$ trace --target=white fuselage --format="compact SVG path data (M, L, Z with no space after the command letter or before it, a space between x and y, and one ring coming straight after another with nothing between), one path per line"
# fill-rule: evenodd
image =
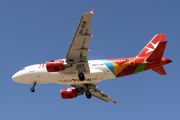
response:
M29 66L26 67L14 74L12 78L15 82L24 83L30 84L36 81L36 83L52 83L67 84L71 84L94 83L102 81L106 79L116 78L115 77L115 76L111 71L104 63L103 61L99 60L92 60L88 61L90 72L88 73L84 72L85 79L84 81L80 81L78 77L78 72L72 74L64 73L64 71L56 72L48 72L46 68L46 64L37 64Z

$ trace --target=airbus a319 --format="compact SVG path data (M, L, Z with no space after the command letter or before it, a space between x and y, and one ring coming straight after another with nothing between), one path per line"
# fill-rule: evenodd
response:
M87 60L87 54L89 51L89 46L90 38L92 37L90 28L91 18L93 14L94 10L92 10L82 16L80 20L69 48L66 55L64 59L52 60L45 63L32 65L26 67L16 73L12 77L13 81L20 83L31 84L34 86L29 89L34 93L36 84L45 83L50 83L67 84L73 87L70 88L62 89L61 88L60 92L62 99L69 99L74 98L85 93L86 97L89 99L93 96L107 102L112 102L116 103L116 99L115 101L102 92L96 87L95 83L103 81L107 79L112 79L134 74L148 70L152 70L156 72L161 75L167 75L162 65L165 65L172 62L172 60L168 58L163 58L163 54L166 46L167 41L164 42L165 34L156 34L137 56L130 58L105 59L97 60Z

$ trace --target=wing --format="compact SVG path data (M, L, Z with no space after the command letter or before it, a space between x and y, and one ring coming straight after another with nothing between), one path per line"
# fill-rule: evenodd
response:
M112 102L116 103L117 100L113 101L115 100L113 100L105 94L98 89L94 83L90 83L92 84L75 84L70 86L74 87L78 90L82 92L86 92L88 87L89 91L91 94L93 96L106 102Z
M67 63L74 64L74 68L72 68L64 72L72 71L69 73L75 72L78 65L81 66L78 68L82 70L82 72L89 72L89 67L87 61L87 54L89 50L89 44L91 36L91 32L90 28L91 18L94 11L94 10L91 11L83 15L80 20L77 28L73 38L72 40L69 48L65 58Z

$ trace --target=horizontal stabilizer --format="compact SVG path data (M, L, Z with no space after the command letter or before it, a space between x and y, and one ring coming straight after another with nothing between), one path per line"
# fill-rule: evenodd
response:
M154 68L152 70L160 74L161 75L166 75L167 74L163 67L161 65L160 67Z
M167 41L163 41L159 43L159 44L155 49L146 60L146 61L151 62L155 61L156 60L160 60L162 58L166 45Z

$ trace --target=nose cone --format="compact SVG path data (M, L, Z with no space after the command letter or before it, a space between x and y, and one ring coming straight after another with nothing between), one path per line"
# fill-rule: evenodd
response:
M171 59L167 58L166 57L166 62L169 63L173 62L172 61Z
M19 73L15 73L12 77L12 80L16 82L20 82L21 79L20 78L18 74Z
M16 81L18 75L16 73L12 76L12 80L15 81Z

